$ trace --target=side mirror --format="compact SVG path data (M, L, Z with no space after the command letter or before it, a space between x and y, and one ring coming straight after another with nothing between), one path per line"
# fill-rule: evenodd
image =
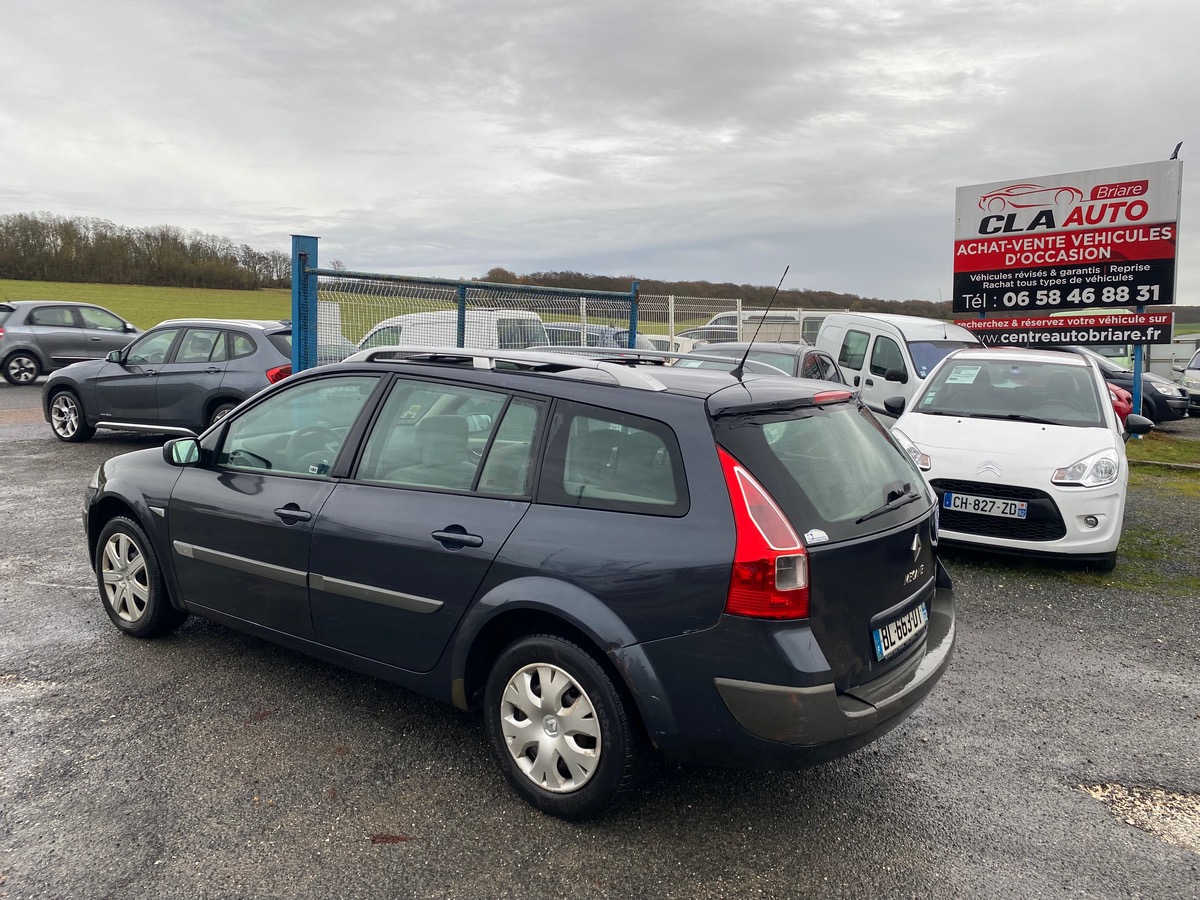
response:
M1154 427L1153 421L1148 418L1135 414L1131 414L1126 417L1124 438L1127 442L1130 436L1136 435L1140 436L1149 433Z
M1176 373L1183 374L1186 370L1185 366L1176 364L1172 366L1172 371Z
M138 333L138 328L130 323L125 323L124 328L124 332L132 334Z
M191 467L199 464L201 453L200 446L197 438L178 438L167 441L163 447L163 457L168 464L178 467Z
M108 362L123 364L123 351L119 350L113 350L108 353L105 358Z
M889 414L899 417L904 411L906 404L906 399L902 396L897 396L889 398L884 401L884 407Z
M908 382L908 373L903 369L891 368L885 371L885 380L889 382L895 382L905 384Z

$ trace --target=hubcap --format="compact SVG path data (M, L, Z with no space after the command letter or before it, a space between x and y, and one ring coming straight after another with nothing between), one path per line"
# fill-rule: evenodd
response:
M530 780L544 789L557 793L568 793L582 788L595 773L601 757L600 727L593 704L579 685L565 670L549 664L539 663L524 667L513 675L505 688L501 702L501 724L507 747L517 765Z
M131 624L137 622L144 614L149 597L148 575L144 556L135 541L126 534L118 532L112 535L105 544L102 558L101 575L104 588L105 600L120 619Z
M37 368L33 360L28 357L20 356L9 361L8 370L13 379L22 384L31 382L37 377Z
M52 426L57 433L69 438L75 434L79 426L79 413L77 405L69 396L60 395L53 400L51 408Z

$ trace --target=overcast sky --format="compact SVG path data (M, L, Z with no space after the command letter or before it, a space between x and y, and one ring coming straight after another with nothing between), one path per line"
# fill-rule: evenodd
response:
M322 264L338 258L353 270L473 278L498 265L518 272L561 271L772 285L790 264L786 285L896 299L950 299L956 186L1162 160L1183 140L1184 175L1178 286L1181 303L1200 304L1200 166L1186 161L1200 152L1200 3L1190 0L1124 2L936 0L824 3L801 0L555 0L402 0L368 2L6 0L0 23L0 214L43 211L66 217L99 217L126 226L170 225L217 234L262 250L289 250L293 232L318 235Z

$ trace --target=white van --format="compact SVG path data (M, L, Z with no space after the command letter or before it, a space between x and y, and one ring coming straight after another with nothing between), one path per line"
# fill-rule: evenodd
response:
M821 323L831 311L819 309L773 308L769 309L743 309L740 314L740 328L734 340L750 340L755 334L755 329L759 329L757 340L804 342L814 343ZM739 327L739 315L736 309L714 314L704 327Z
M974 335L962 327L936 319L892 314L855 313L836 313L826 316L822 323L815 344L835 357L848 383L859 388L864 402L876 414L896 418L883 406L888 398L901 396L909 402L938 362L955 349L981 344Z
M539 316L531 311L515 309L468 309L465 316L464 347L478 349L522 349L532 346L549 344L550 340ZM358 350L391 345L418 345L440 347L458 347L458 310L403 314L377 323L358 344Z

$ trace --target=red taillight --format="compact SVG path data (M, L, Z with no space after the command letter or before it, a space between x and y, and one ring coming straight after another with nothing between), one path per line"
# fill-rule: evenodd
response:
M735 517L736 539L733 570L725 610L729 614L761 618L782 619L806 618L809 614L809 593L807 554L799 537L786 517L767 492L740 463L722 449L717 448Z
M292 368L290 364L272 368L266 371L266 377L269 383L273 384L278 382L292 374Z

